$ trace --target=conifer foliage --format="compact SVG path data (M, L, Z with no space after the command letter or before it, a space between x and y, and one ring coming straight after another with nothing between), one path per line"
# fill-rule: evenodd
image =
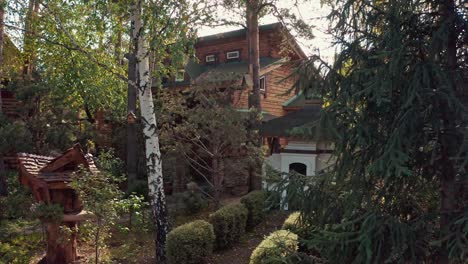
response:
M301 82L301 89L311 89L321 94L326 102L320 124L334 138L336 165L331 171L311 180L309 188L297 185L297 199L305 219L313 228L308 234L306 246L313 252L331 263L464 263L468 258L468 238L467 113L467 9L463 1L447 0L395 0L383 1L337 0L330 16L335 40L341 50L332 66L315 56L298 71L306 74L318 70L325 75L318 81L308 75L302 77L312 82ZM313 130L309 128L299 132L305 134ZM290 184L287 192L292 193Z

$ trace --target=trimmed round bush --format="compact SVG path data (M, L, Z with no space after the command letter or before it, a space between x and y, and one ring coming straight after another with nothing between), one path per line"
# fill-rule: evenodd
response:
M228 205L209 215L209 221L213 226L216 239L216 249L223 249L228 247L238 241L245 232L248 212L244 205L240 204L231 204L233 205Z
M242 196L241 203L245 206L248 211L247 225L247 229L250 230L264 220L266 213L265 208L265 204L267 197L267 192L259 190L255 191L249 193L243 197Z
M307 230L307 228L300 222L300 218L301 216L300 212L295 212L291 214L290 214L283 224L282 229L291 231L292 232L299 235L301 237L302 237L306 234Z
M261 242L256 248L253 252L250 258L250 264L280 264L284 263L284 259L289 255L297 252L298 248L298 236L295 234L287 230L279 230L272 233Z
M197 220L178 227L173 230L167 235L166 248L166 252L168 264L178 264L183 263L192 264L203 263L204 258L212 254L215 237L213 227L210 223L202 220Z

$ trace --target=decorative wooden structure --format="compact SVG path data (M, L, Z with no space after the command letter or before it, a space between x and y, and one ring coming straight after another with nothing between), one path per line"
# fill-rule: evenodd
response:
M82 204L77 194L69 185L72 175L78 170L80 165L87 169L92 173L97 173L98 171L92 159L91 155L85 155L78 143L73 148L69 149L61 155L57 157L52 157L21 153L18 154L18 166L20 181L23 185L27 185L31 188L37 202L51 203L60 204L64 210L64 215L61 223L46 222L47 230L47 251L45 259L46 263L51 264L63 264L72 263L77 260L77 247L76 234L72 234L70 239L59 241L60 235L59 230L61 225L70 228L76 228L79 221L85 220L88 215L84 212Z

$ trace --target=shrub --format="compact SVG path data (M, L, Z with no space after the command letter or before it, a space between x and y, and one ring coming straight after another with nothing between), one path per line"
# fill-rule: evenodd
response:
M284 230L279 230L272 233L261 242L253 252L250 258L250 264L279 264L284 263L284 259L293 253L297 252L298 246L298 236L290 231Z
M241 203L245 206L248 211L247 225L247 229L251 230L254 227L263 221L265 216L265 202L267 198L267 195L265 191L253 191L244 196L241 200Z
M170 232L167 237L166 248L167 259L169 264L174 264L185 263L189 264L202 263L204 257L209 256L213 250L213 245L215 238L213 227L210 223L202 220L197 220L178 227Z
M228 205L209 215L209 220L213 225L214 230L216 237L216 247L219 249L227 248L227 247L240 240L241 237L245 232L247 217L248 212L244 205L240 204L231 204L233 205Z
M187 214L191 215L195 214L199 212L205 208L208 207L208 203L204 196L203 195L200 190L200 187L195 182L191 182L187 184L187 191L183 193L182 197L182 201L184 205L185 211Z
M283 224L282 229L291 231L292 232L299 235L301 237L302 237L307 234L307 227L302 224L300 220L301 215L300 212L295 212L291 214L290 214Z
M18 179L18 175L16 171L7 171L2 175L0 177L6 177L8 185L8 196L4 197L0 197L0 220L5 219L31 218L32 216L30 210L31 205L34 201L30 188L26 186L21 185Z

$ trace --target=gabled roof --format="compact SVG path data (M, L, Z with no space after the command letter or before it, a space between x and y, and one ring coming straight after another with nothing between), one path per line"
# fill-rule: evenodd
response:
M210 35L197 38L197 43L205 42L222 39L241 37L246 36L247 31L246 27L242 29L236 30ZM274 23L262 25L259 26L259 31L267 31L271 30L280 29L283 25L279 22L275 23Z
M316 97L308 98L304 95L302 91L297 94L286 101L282 104L284 109L298 109L311 105L321 105L322 101L322 100Z
M91 155L83 153L79 144L76 144L74 147L67 150L61 155L57 157L44 156L25 153L18 153L18 165L22 181L34 183L35 182L43 185L56 182L67 182L71 181L71 176L78 170L78 166L81 165L90 170L93 174L98 172Z
M194 77L191 76L196 74L192 73L192 74L187 71L193 80L195 80L195 83L208 83L229 81L233 81L238 80L242 77L249 72L248 63L247 61L238 61L236 62L232 62L224 63L216 65L199 65L203 67L204 71L197 71L201 72L198 76ZM266 74L265 69L269 68L271 70L275 66L279 67L284 60L285 59L266 57L262 57L264 58L260 58L260 71L265 71L261 74Z
M290 44L298 55L302 58L306 58L307 56L299 45L295 39L291 34L281 22L277 22L275 23L267 24L259 26L259 32L272 31L276 30L282 32L286 36L288 44ZM216 34L200 37L197 40L197 44L202 44L208 42L226 39L233 38L246 37L247 32L247 28L242 28L244 29L240 29Z
M284 116L273 119L263 124L260 129L260 134L265 137L294 137L293 130L308 125L312 125L320 120L321 110L322 110L321 106L317 105L313 105L311 106L307 106L297 111L289 113Z

